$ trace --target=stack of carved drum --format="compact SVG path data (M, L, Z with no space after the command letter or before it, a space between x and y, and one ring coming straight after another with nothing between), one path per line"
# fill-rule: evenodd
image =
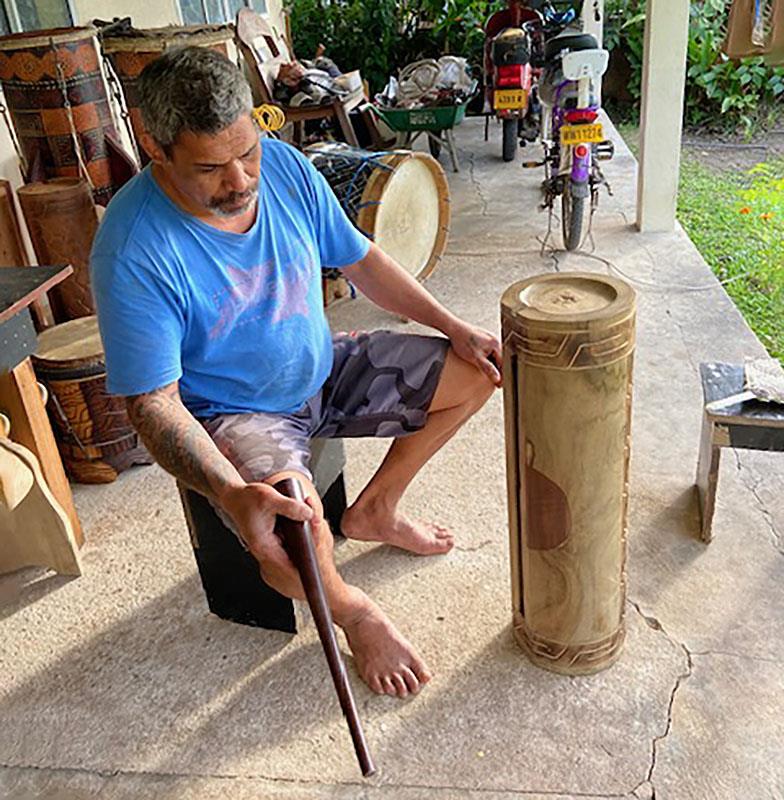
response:
M96 29L89 27L39 31L0 37L0 78L26 184L17 191L38 264L72 264L74 274L48 294L55 325L41 333L34 361L38 379L47 387L48 409L66 472L76 481L92 483L114 480L119 472L135 463L151 462L129 422L123 400L106 394L104 360L89 280L89 255L99 219L97 205L105 205L137 168L122 150L114 127L102 71Z
M504 353L504 385L514 633L535 665L568 674L589 674L611 665L619 655L624 637L625 569L632 364L635 339L635 294L627 284L614 278L585 273L555 273L532 278L512 285L501 298Z

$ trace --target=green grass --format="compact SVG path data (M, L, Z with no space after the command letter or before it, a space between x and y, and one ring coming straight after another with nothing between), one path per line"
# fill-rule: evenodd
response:
M682 158L678 211L680 222L717 277L723 281L734 279L725 287L750 326L771 354L784 362L784 161L762 163L748 172L720 172L707 167L688 155Z
M744 316L749 325L771 354L784 362L784 160L775 160L759 164L750 171L724 170L706 166L688 153L682 154L678 208L678 219L715 274L723 281L733 279L724 287ZM631 124L620 124L617 128L636 157L638 150L638 128Z

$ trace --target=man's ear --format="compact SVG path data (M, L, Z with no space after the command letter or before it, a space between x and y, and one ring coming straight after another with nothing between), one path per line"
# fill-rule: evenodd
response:
M146 131L142 131L139 135L139 142L146 153L152 162L159 164L169 160L168 156L162 146Z

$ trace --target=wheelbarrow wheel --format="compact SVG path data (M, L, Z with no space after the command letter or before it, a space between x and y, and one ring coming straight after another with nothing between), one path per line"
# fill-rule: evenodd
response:
M428 143L430 152L434 159L438 159L440 155L442 147L441 142L433 136L428 136ZM435 136L440 138L442 135L442 131L434 131Z

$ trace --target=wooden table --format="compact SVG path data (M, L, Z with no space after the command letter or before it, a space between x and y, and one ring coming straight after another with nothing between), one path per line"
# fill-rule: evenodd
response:
M709 403L731 397L742 392L744 388L744 368L739 365L712 362L699 365L705 405L696 480L701 518L701 537L706 543L712 540L712 527L719 470L720 455L722 447L784 452L784 406L752 400L713 410L707 407Z
M37 458L48 487L71 521L75 539L80 547L83 543L83 533L74 505L71 491L29 356L36 351L37 339L30 312L30 305L39 299L50 289L73 273L72 266L40 267L0 267L0 410L11 418L11 439L28 448Z

